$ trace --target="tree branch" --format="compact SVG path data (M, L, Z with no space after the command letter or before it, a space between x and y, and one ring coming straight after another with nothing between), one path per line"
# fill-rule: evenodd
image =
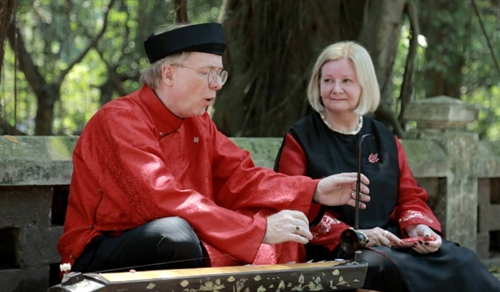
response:
M7 36L7 29L12 20L12 16L16 13L16 0L4 0L0 9L0 72L2 72L4 53L4 48L5 40Z
M403 129L405 128L405 124L404 115L412 94L411 91L411 83L413 72L413 67L415 58L417 53L418 43L418 37L420 33L418 18L415 9L414 4L412 0L408 0L405 6L405 11L409 18L410 22L411 37L404 71L403 80L401 87L399 99L401 103L401 106L399 115L398 120L400 124Z
M104 34L107 28L108 22L108 17L110 10L113 5L115 1L116 0L110 0L109 5L108 3L107 9L104 15L104 20L103 25L100 32L96 36L82 52L74 59L66 69L62 71L56 82L57 85L60 85L73 66L80 62L86 55L90 50L90 49L96 45L99 40Z
M174 0L175 4L176 20L177 23L188 23L187 7L186 2L188 0Z
M496 57L495 53L491 44L489 38L487 34L483 23L479 12L475 2L475 0L471 0L471 3L477 16L483 33L486 39L487 43L489 49L496 67L497 71L499 74L500 76L500 66Z
M48 85L45 79L39 71L37 66L34 64L32 59L30 55L27 51L21 34L15 23L12 22L9 26L7 33L10 45L15 53L17 54L19 62L19 66L21 70L24 74L29 84L32 88L35 94L35 95L39 96L44 90Z
M393 133L400 138L404 138L404 133L405 133L401 126L398 122L397 118L393 110L388 106L384 104L380 104L380 105L375 113L377 115L377 119L386 121L392 128Z

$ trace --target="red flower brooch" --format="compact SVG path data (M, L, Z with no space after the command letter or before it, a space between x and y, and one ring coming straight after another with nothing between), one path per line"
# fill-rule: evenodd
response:
M373 153L369 155L368 160L371 163L375 163L379 161L378 154L373 154Z

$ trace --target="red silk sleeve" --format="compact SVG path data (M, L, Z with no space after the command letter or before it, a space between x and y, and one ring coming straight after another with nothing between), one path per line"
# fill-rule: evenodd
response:
M398 205L397 209L393 215L395 216L399 223L402 234L406 234L404 228L410 225L424 224L436 231L441 233L441 227L440 223L433 213L429 206L427 205L428 197L427 191L419 186L412 174L407 161L407 157L399 139L395 137L398 150L398 156L400 172L399 186Z
M306 175L306 171L307 165L305 153L299 143L294 139L292 135L288 133L285 137L284 144L279 157L278 158L278 164L277 172L283 173L289 175ZM315 202L313 202L307 215L310 222L314 220L320 211L321 205Z
M280 155L278 162L278 167L277 171L289 175L306 175L306 159L305 154L302 148L298 142L288 133L285 137L283 148Z

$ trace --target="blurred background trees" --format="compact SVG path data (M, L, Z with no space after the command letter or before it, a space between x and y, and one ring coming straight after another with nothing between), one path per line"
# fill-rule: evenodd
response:
M70 135L79 133L87 121L102 104L139 88L139 71L149 65L143 49L143 42L156 27L164 23L217 21L223 23L228 44L223 63L230 73L229 81L219 93L217 101L211 110L214 120L221 131L230 136L282 136L293 122L309 112L305 91L311 68L320 51L328 44L342 40L356 40L368 49L374 61L382 93L382 104L374 116L388 125L401 137L409 127L403 116L410 100L445 95L481 105L480 120L472 127L483 138L500 140L500 75L497 60L500 56L500 0L331 0L327 1L307 0L147 0L0 0L0 134Z

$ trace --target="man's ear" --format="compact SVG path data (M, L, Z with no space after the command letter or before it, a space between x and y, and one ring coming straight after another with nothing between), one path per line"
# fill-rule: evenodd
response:
M161 77L162 83L166 84L167 86L171 86L173 85L174 71L174 67L170 65L166 65L162 67L161 73Z

